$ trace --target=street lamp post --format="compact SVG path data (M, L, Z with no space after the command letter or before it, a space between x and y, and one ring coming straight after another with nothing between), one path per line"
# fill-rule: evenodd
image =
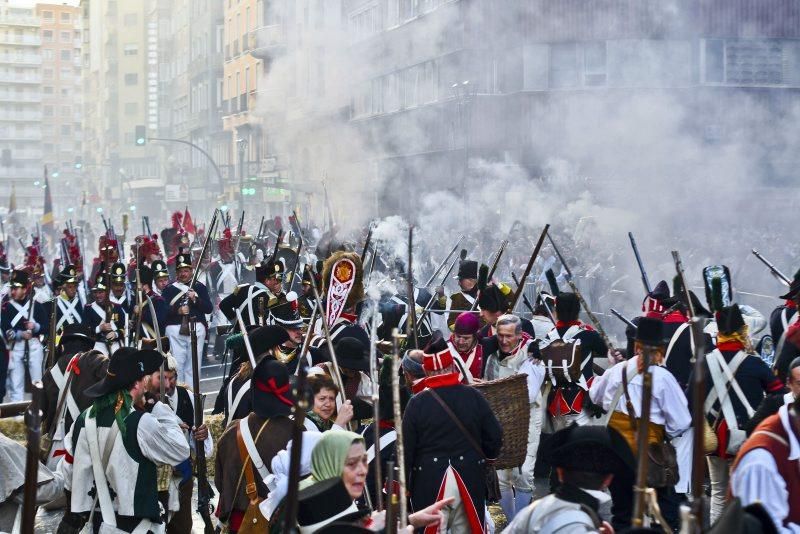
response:
M244 177L245 171L244 167L246 154L248 149L248 139L240 138L236 140L239 157L239 177L240 185L239 189L240 195L239 197L240 201L239 206L240 212L244 210L245 196L244 189Z

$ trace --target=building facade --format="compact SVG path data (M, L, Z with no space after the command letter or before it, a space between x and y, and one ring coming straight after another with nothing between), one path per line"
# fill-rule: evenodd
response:
M40 23L33 9L13 6L6 0L0 2L0 147L4 155L0 167L0 197L8 199L14 186L18 210L27 210L33 214L41 214L43 193L42 108L42 65ZM1 210L6 211L9 204L4 201Z
M66 216L67 205L72 207L76 189L83 189L82 138L82 60L82 19L79 7L62 4L36 4L36 13L41 22L42 87L42 146L44 163L48 167L56 216Z

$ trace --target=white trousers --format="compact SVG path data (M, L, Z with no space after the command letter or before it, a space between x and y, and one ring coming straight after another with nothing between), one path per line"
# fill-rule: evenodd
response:
M109 346L106 342L100 341L96 341L95 345L94 345L93 349L98 351L102 353L107 356L111 354L121 347L120 343L116 341L110 344L111 348L109 352Z
M180 325L170 325L166 327L165 332L170 342L170 353L175 358L177 365L177 382L191 386L193 382L193 373L191 357L190 336L180 334ZM202 324L198 322L196 331L197 335L197 364L199 369L201 362L201 355L206 335L206 327Z
M710 512L710 520L712 525L717 520L722 513L726 505L726 495L729 479L731 461L713 455L707 456L711 489Z
M25 383L24 351L25 343L22 339L16 341L10 355L7 383L7 390L10 402L15 402L22 401L24 397ZM42 379L43 348L38 338L33 338L28 341L29 353L29 362L28 367L31 381L38 381Z

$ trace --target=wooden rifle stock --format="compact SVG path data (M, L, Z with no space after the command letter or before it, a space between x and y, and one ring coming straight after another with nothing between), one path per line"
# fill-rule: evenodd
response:
M290 454L288 489L286 497L285 517L282 530L287 533L298 533L297 523L298 501L302 452L305 414L309 405L306 395L306 383L307 371L303 357L298 362L298 370L294 393L295 397L295 404L292 410L294 422L292 430L292 444Z
M197 511L204 521L204 534L213 534L214 529L211 517L212 508L211 503L212 491L207 478L207 469L204 442L195 442L195 465L198 484L198 496ZM203 423L204 402L205 396L200 393L200 383L196 326L196 320L193 318L190 324L190 337L193 378L192 382L194 401L194 429L199 428Z
M550 224L547 222L536 244L522 277L521 281L517 283L518 286L508 310L512 314L521 296L523 293L525 284L541 249L545 238L548 234ZM489 278L491 279L491 274Z
M21 528L22 534L33 534L35 525L36 505L38 486L38 479L41 432L41 413L40 409L43 393L42 383L38 381L31 386L32 400L25 415L27 439L27 449L25 469L25 483L23 493Z
M399 379L401 363L400 362L400 341L401 337L395 327L392 333L393 347L392 366L393 364L392 375L393 413L395 422L396 440L396 457L398 470L399 496L399 530L406 530L407 521L406 477L402 425L402 415L400 401L400 388ZM377 451L379 447L379 442L376 446ZM380 455L376 455L376 459Z
M495 254L487 277L487 283L490 283L499 263L502 255L508 243L508 240L503 240L498 250ZM480 299L478 296L473 303L470 308L470 310L476 310L479 304Z
M694 433L693 444L691 493L693 498L690 517L693 532L700 533L704 527L705 505L705 494L703 486L705 477L706 462L705 458L704 435L705 411L704 407L706 376L704 363L705 359L705 346L703 334L703 319L697 316L686 280L681 258L678 251L672 251L673 258L676 270L682 285L690 316L692 340L694 345L693 362L693 380L691 385L693 396L691 409Z
M377 331L377 310L373 310L373 314L370 323L370 376L372 383L372 389L371 396L373 407L373 418L374 444L375 452L373 469L375 480L375 491L376 497L375 510L379 511L383 509L382 487L383 483L381 464L380 435L380 411L379 380L376 355Z

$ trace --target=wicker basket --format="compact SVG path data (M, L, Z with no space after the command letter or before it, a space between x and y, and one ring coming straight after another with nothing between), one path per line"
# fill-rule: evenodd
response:
M510 377L481 383L473 386L481 392L489 403L493 412L498 419L503 430L503 444L495 465L496 469L506 469L519 467L524 463L527 452L530 410L527 382L527 376L523 374L517 374Z

